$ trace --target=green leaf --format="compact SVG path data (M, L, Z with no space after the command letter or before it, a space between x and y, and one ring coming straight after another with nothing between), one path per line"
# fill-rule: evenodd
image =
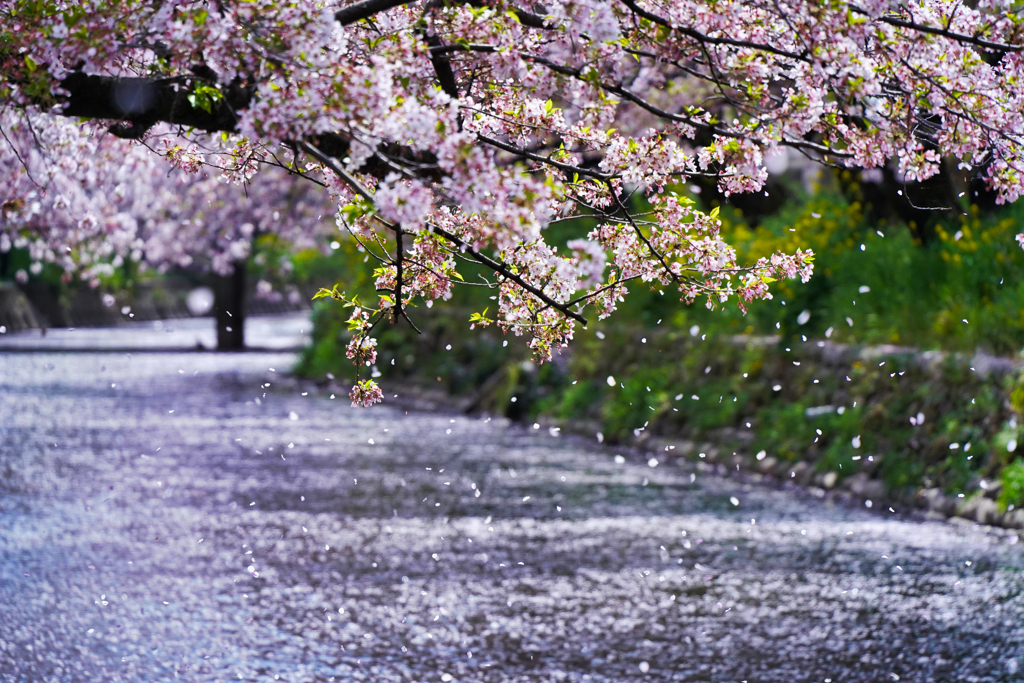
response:
M373 205L360 196L356 196L352 201L341 208L339 212L343 218L348 223L352 223L364 216L373 213L374 209Z
M24 58L25 65L29 72L34 72L38 67L37 63L27 54Z
M187 98L192 107L203 110L208 113L212 113L213 106L222 99L222 95L218 89L204 84L197 84Z
M212 108L209 101L196 95L195 93L192 93L187 96L187 100L193 108L200 109L210 113Z
M717 206L713 208L709 214L710 218L715 219L717 219L719 215L720 211L720 206Z
M322 288L312 296L312 300L315 300L323 298L332 297L334 293L330 289Z

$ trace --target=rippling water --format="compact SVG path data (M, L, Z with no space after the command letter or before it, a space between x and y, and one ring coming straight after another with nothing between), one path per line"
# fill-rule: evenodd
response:
M849 509L796 492L698 473L666 462L654 467L578 440L478 417L408 412L389 406L362 411L285 376L293 357L286 353L0 353L0 681L284 680L449 681L1012 681L1024 678L1024 562L1016 535L982 527L910 520L891 513Z

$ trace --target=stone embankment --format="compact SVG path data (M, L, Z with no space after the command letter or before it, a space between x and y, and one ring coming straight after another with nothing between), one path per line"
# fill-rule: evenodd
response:
M39 324L34 311L28 300L20 290L13 286L0 284L0 333L16 332L21 330L37 328Z

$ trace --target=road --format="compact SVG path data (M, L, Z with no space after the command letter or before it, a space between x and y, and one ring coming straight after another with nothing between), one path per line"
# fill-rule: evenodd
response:
M0 351L0 681L759 681L1015 681L1024 679L1024 561L1017 535L1003 530L914 519L882 510L851 509L799 491L710 474L601 447L595 443L484 417L407 412L396 402L369 410L351 409L342 396L286 376L294 357L288 352L73 352L65 348L27 353Z

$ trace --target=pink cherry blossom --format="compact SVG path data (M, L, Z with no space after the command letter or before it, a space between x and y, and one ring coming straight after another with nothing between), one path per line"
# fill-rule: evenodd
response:
M437 3L364 1L342 5L274 0L216 4L46 0L26 6L1 0L0 158L1 244L28 248L34 260L55 262L91 281L130 258L159 268L201 261L220 272L247 255L253 235L272 232L295 244L311 244L325 232L316 216L329 215L376 257L378 301L367 307L332 289L327 293L355 309L348 355L360 368L373 361L375 324L408 318L410 305L448 300L467 260L489 272L495 306L471 322L526 338L540 361L571 341L577 325L607 317L631 288L646 286L712 307L769 298L774 279L811 277L813 253L802 250L742 264L721 235L717 214L701 212L684 191L693 176L712 176L724 195L762 190L769 175L763 160L783 147L828 166L874 169L887 165L907 183L933 178L944 166L985 179L1003 202L1024 194L1024 46L1017 15L1003 2L960 3L945 1L824 3L808 0L572 0L540 6L499 0ZM576 228L562 251L551 242L552 226ZM371 385L356 384L352 400L362 406L377 396Z
M353 407L368 407L383 401L383 393L379 386L372 380L362 380L357 382L353 386L349 394Z

